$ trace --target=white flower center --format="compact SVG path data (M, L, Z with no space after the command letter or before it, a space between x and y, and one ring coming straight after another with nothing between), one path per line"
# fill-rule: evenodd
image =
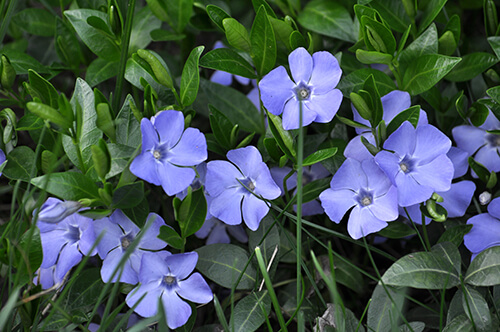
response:
M153 153L153 157L158 160L161 158L161 152L158 150L154 150Z
M363 206L367 206L372 204L372 199L370 198L372 197L366 196L361 199L361 203Z
M305 88L300 88L298 92L300 99L307 99L309 96L309 90Z
M401 162L399 165L401 169L404 173L408 173L409 171L409 167L405 162Z
M174 284L176 280L175 277L168 275L170 276L166 276L164 277L164 281L167 285L171 285Z

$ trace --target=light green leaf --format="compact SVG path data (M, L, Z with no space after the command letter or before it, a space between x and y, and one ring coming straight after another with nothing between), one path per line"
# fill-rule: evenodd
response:
M372 295L370 304L368 309L367 320L367 326L369 331L391 331L393 324L397 326L400 319L400 314L398 313L402 310L405 298L406 289L399 289L388 286L383 287L380 283L376 286Z
M204 46L198 46L192 50L184 67L181 78L180 97L181 104L185 107L191 105L195 100L198 93L200 82L199 70L198 65L200 56L204 49Z
M463 56L461 62L455 66L445 78L446 79L453 82L462 82L470 80L478 75L482 73L487 69L494 65L499 61L497 57L489 53L479 52L474 53L470 53Z
M202 226L204 222L207 215L207 204L203 190L201 189L194 191L188 193L188 194L182 201L177 212L176 218L179 224L180 229L182 237L186 238L198 231Z
M55 33L56 25L56 17L45 10L41 8L27 8L14 15L13 20L17 26L31 34L38 36L53 37Z
M265 9L262 5L258 11L252 26L250 35L251 47L251 55L258 73L262 76L266 75L275 65L277 54L276 41L273 29L270 22Z
M370 2L370 6L377 10L384 20L386 20L390 27L394 30L401 33L405 32L411 22L407 14L403 4L403 1L399 0L375 0Z
M222 21L227 39L229 44L237 49L241 50L245 52L251 52L251 44L247 29L240 23L236 20L232 18L227 18Z
M89 86L93 87L100 83L105 81L117 75L119 68L119 61L108 61L102 58L97 58L88 66L86 74L85 79L89 85Z
M27 146L18 146L7 155L7 162L3 171L3 175L10 179L15 180L21 180L26 182L30 182L33 177L36 176L36 159L35 152Z
M422 56L426 54L434 54L438 53L438 35L437 30L435 24L433 24L425 31L414 41L400 53L399 60L400 64L405 68L411 63Z
M200 60L200 66L216 70L219 70L227 72L252 79L256 78L255 70L244 58L234 51L230 49L226 48L219 48L211 51L204 55Z
M443 332L470 332L474 331L473 326L471 322L465 314L463 314L456 317L450 322L447 324L443 330Z
M485 250L476 256L474 260L471 263L467 271L464 281L469 284L477 286L491 286L500 284L500 246L495 246Z
M331 148L329 148L316 151L310 155L306 157L303 161L303 166L309 166L334 156L337 152L338 149L335 147Z
M430 25L439 13L444 6L446 4L447 0L431 0L426 4L428 5L424 8L424 12L421 18L418 30L419 32L420 33Z
M151 11L150 6L146 6L134 14L133 24L130 37L129 48L128 52L131 54L135 52L139 49L142 49L148 46L151 41L152 41L151 36L152 31L161 27L161 22Z
M94 181L93 181L83 174L76 172L63 172L61 173L54 173L41 176L31 180L32 184L41 189L46 188L46 191L62 199L76 201L83 198L91 198L89 199L99 198L98 188Z

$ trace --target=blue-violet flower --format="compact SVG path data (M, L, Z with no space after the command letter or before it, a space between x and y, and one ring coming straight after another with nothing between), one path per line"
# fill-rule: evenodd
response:
M470 218L466 223L473 226L470 232L464 236L464 245L471 251L473 260L480 252L491 247L500 245L500 198L494 198L488 206L488 213L483 213Z

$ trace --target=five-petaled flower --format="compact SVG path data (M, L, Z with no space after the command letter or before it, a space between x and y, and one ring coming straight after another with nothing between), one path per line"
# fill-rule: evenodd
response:
M207 159L207 148L205 136L198 129L192 128L184 129L184 117L181 111L167 110L159 113L150 120L144 118L141 122L142 140L142 152L133 161L130 166L130 171L135 175L144 180L153 184L162 186L167 195L174 195L186 189L192 182L196 174L192 168L186 166L196 166Z
M484 213L474 216L467 221L467 224L473 225L472 229L464 237L464 245L471 251L473 260L480 252L491 247L500 245L500 198L495 198L488 204L488 213Z
M320 194L319 198L326 213L332 221L339 223L347 211L354 206L349 217L347 228L350 236L354 239L358 239L372 233L379 231L387 226L387 222L397 219L398 215L397 190L386 176L375 163L372 159L367 159L361 162L348 158L336 172L331 181L331 188L327 189Z
M384 143L384 150L379 152L375 157L376 162L397 188L399 205L405 207L420 203L430 198L434 192L444 192L449 190L454 173L454 168L452 162L447 156L451 143L447 136L432 125L420 125L416 129L406 120Z
M298 48L289 54L289 63L293 81L290 78L285 68L281 66L268 73L259 83L262 101L267 110L274 115L279 115L283 112L283 128L287 130L299 128L299 111L301 102L303 109L303 127L313 122L326 123L331 121L339 108L343 97L340 89L335 89L340 79L342 72L337 60L331 53L324 51L314 53L312 57L304 48Z
M191 306L182 299L185 299L192 302L204 304L212 300L213 296L210 287L199 273L195 273L191 274L195 267L198 259L198 254L193 252L169 255L164 252L157 253L147 253L142 256L139 278L140 284L129 293L126 298L126 302L128 306L132 307L137 304L135 308L135 312L144 317L151 317L157 314L159 299L161 300L169 328L174 329L184 325L188 320L192 312Z
M281 191L272 178L268 167L262 160L260 152L254 146L248 146L243 148L232 150L227 153L227 157L230 162L219 160L209 162L207 166L206 184L206 191L212 198L210 206L210 212L213 216L230 225L236 225L241 223L242 217L247 226L252 230L256 230L261 220L269 212L269 207L265 201L260 198L273 200L279 196Z

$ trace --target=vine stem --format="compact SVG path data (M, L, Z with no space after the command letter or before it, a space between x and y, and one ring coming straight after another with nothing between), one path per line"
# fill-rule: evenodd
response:
M123 86L124 77L128 53L130 38L132 27L133 17L135 8L136 0L129 0L128 3L125 26L125 32L122 36L121 47L120 63L119 72L117 77L116 86L114 91L112 107L114 113L117 114L119 108Z
M303 105L302 101L299 101L299 132L298 136L297 157L297 213L296 211L297 219L296 227L297 249L296 253L297 257L297 269L296 273L297 277L297 310L299 305L301 290L301 270L302 234L302 192L303 162L303 146L304 142L303 125Z

